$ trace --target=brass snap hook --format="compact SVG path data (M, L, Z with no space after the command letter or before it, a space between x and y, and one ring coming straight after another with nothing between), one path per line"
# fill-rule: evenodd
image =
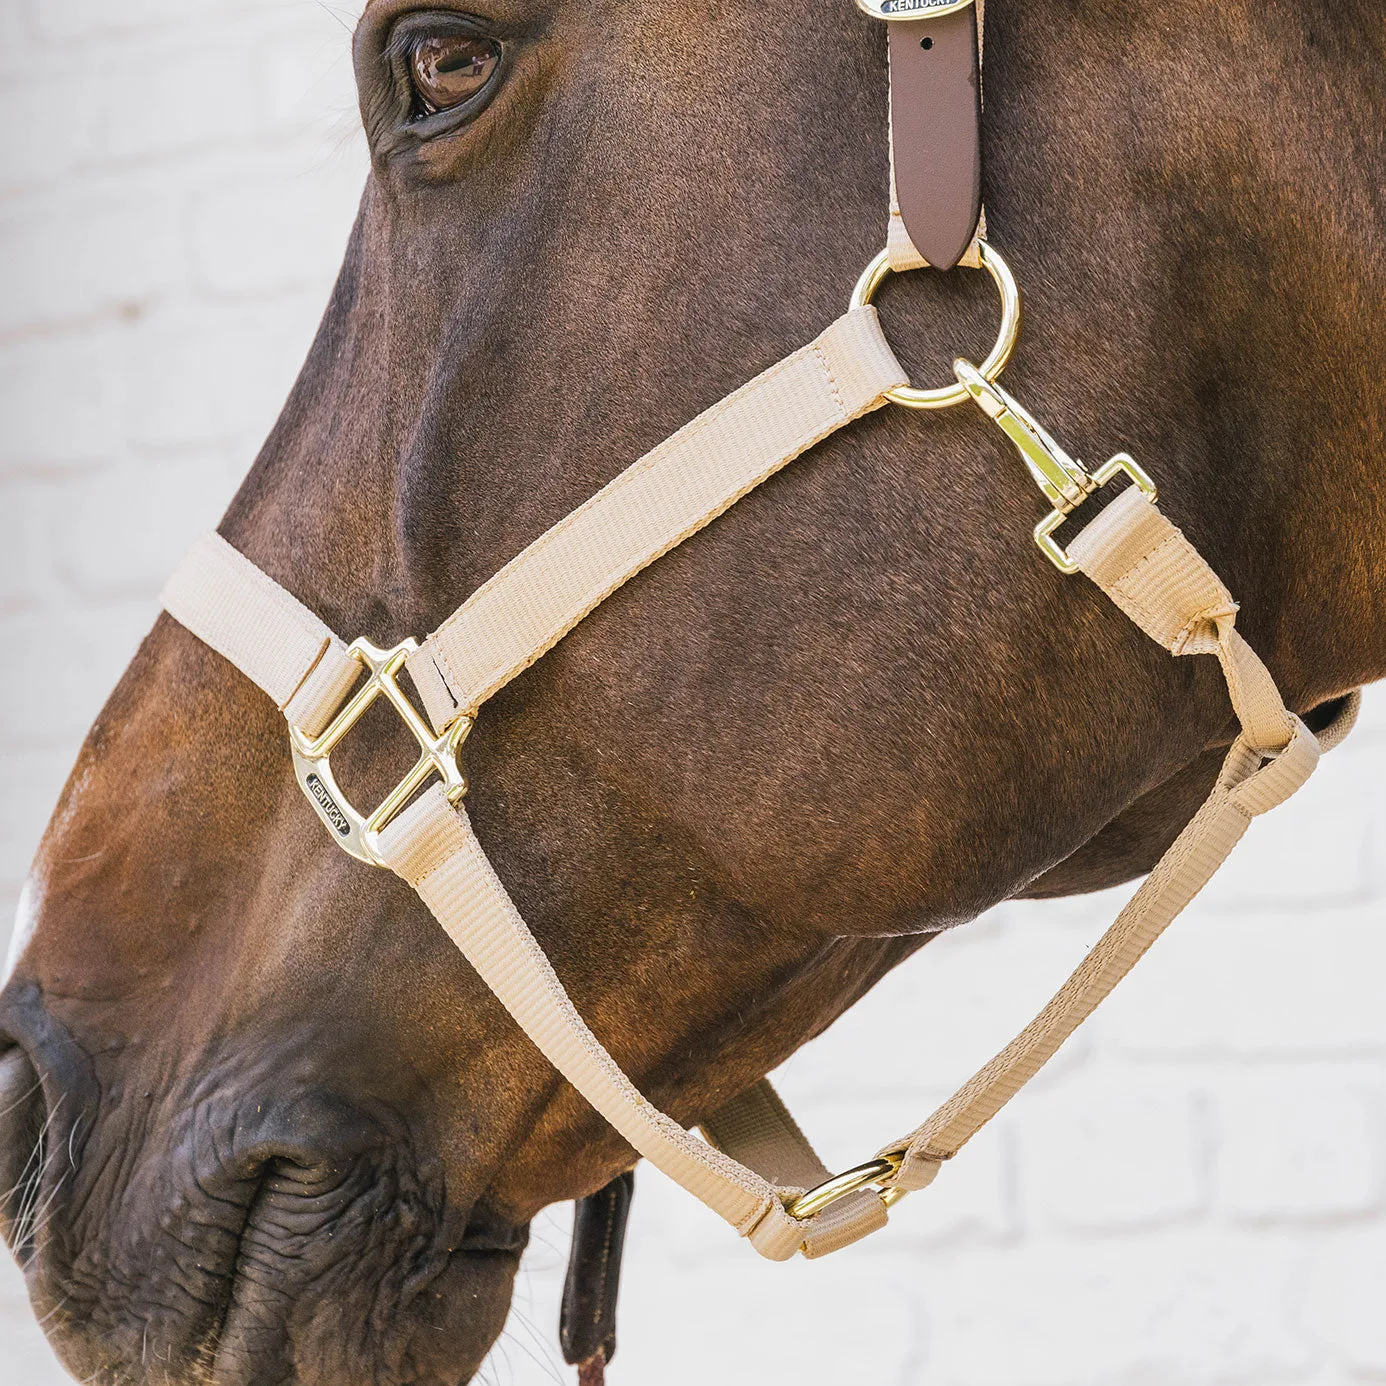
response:
M953 363L960 386L980 409L997 424L1014 445L1038 487L1054 508L1034 529L1034 540L1043 553L1065 574L1077 573L1078 567L1052 536L1069 515L1113 478L1124 473L1152 503L1158 498L1156 484L1128 453L1118 453L1091 474L1063 448L1015 398L968 361L960 358Z

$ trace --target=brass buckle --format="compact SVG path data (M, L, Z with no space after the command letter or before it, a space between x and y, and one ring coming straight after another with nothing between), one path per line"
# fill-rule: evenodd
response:
M808 1220L821 1211L858 1190L876 1185L898 1173L904 1161L905 1151L892 1151L834 1177L800 1195L786 1206L786 1210L791 1217L800 1220ZM905 1195L905 1190L888 1188L876 1190L887 1209Z
M289 733L295 774L305 796L336 842L350 855L370 865L386 866L378 848L378 835L432 775L439 775L449 803L456 803L466 794L467 782L458 765L457 752L474 725L474 717L462 716L436 737L395 681L408 656L419 648L416 640L408 639L385 650L362 638L351 643L347 653L360 664L368 676L319 736L312 739L291 723ZM381 695L390 702L419 745L422 753L414 766L373 812L363 815L351 805L336 782L330 763L330 753Z
M1044 428L1011 395L963 358L953 362L956 376L974 402L993 420L1013 443L1038 487L1055 508L1034 529L1034 540L1040 549L1061 572L1072 575L1080 569L1052 535L1083 502L1117 476L1125 474L1152 503L1159 497L1155 483L1128 453L1118 453L1092 473L1070 456Z

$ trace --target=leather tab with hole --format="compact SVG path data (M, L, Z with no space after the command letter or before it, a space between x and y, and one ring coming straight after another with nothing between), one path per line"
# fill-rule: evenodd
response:
M929 265L946 270L957 264L973 241L980 220L982 195L981 70L976 7L971 3L962 8L888 24L891 95L891 140L896 199L910 240Z

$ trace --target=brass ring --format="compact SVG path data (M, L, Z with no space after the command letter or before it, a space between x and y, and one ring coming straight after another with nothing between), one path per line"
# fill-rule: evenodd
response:
M807 1191L787 1205L788 1215L799 1220L807 1220L820 1211L856 1191L874 1185L896 1173L902 1164L903 1156L892 1155L880 1157L845 1172Z
M980 373L989 383L999 376L1012 355L1021 326L1021 298L1018 285L1009 267L1000 254L983 241L979 243L981 264L997 286L1001 298L1002 320L996 344L979 368ZM929 410L943 409L966 402L970 397L965 387L958 383L937 389L921 389L910 386L895 387L886 392L885 398L904 407ZM867 266L853 290L849 306L854 309L869 304L882 283L893 272L884 249Z

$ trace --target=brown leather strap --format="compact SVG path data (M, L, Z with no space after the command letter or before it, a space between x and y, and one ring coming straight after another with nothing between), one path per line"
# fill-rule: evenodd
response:
M604 1365L614 1357L616 1346L616 1308L625 1231L633 1192L634 1172L628 1170L597 1193L576 1202L572 1244L561 1309L560 1340L565 1362L579 1366L582 1385L602 1382Z
M930 265L944 270L955 266L972 242L981 214L981 75L976 6L970 5L932 18L888 21L891 92L891 138L896 197L911 242Z
M578 1386L605 1386L605 1359L600 1353L578 1365Z

